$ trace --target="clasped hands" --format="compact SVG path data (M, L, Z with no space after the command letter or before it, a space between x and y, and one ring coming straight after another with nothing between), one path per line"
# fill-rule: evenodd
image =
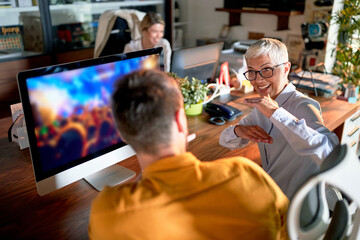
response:
M272 144L273 140L272 138L265 130L258 126L236 125L234 129L235 134L240 138L247 139L251 141L258 142L268 143ZM274 100L268 95L268 96L249 98L245 98L243 101L245 104L256 108L267 117L270 118L272 115L279 107L276 101Z

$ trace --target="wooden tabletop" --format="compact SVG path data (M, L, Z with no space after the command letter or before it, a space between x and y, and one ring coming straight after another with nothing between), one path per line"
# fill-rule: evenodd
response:
M89 185L83 179L63 188L41 197L37 194L29 149L20 150L17 144L8 142L7 131L11 123L11 118L2 118L0 122L0 212L0 235L2 239L88 239L87 231L89 214L92 201L98 193ZM205 112L201 116L188 117L189 132L197 135L196 139L189 143L188 150L203 161L210 161L220 158L234 156L245 156L260 164L260 157L256 144L251 144L245 148L231 151L218 145L219 135L224 128L238 122L239 118L222 126L218 126L208 123L209 117ZM325 125L331 130L338 128L351 114L355 113L357 106L334 98L329 99L319 98L322 106ZM119 163L119 164L140 173L140 168L135 156ZM231 105L243 111L245 116L251 109L240 102L241 98Z

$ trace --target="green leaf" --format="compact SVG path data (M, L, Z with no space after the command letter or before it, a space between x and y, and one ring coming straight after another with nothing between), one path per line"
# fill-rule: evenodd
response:
M184 103L187 105L192 104L196 104L205 101L208 91L207 87L204 83L203 85L200 80L193 77L190 81L188 78L189 77L181 78L177 75L174 73L168 73L170 77L172 77L178 81L180 89L184 99Z

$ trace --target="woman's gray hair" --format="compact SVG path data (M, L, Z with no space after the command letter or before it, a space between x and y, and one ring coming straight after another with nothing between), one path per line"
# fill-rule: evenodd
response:
M255 58L262 56L267 56L274 61L275 64L279 64L281 63L288 62L289 60L288 55L288 51L286 45L280 41L276 39L268 38L262 38L257 41L248 48L245 54L245 60L248 61L248 59Z

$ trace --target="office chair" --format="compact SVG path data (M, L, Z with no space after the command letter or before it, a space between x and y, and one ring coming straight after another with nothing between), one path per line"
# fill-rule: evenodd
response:
M98 23L98 28L95 42L94 53L94 57L96 57L120 53L122 53L125 45L127 43L131 40L133 40L141 37L140 27L140 23L146 13L137 10L129 9L121 9L119 10L107 10L101 14Z
M290 202L287 219L287 226L290 239L360 239L360 162L355 153L350 150L348 145L338 145L328 157L323 162L318 173L308 179L295 193ZM325 191L328 186L336 188L344 195L344 199L337 201L332 213L329 209Z
M131 41L131 32L128 25L127 21L120 17L116 17L116 19L109 37L108 38L104 47L100 54L100 57L119 53L122 53L126 44Z

